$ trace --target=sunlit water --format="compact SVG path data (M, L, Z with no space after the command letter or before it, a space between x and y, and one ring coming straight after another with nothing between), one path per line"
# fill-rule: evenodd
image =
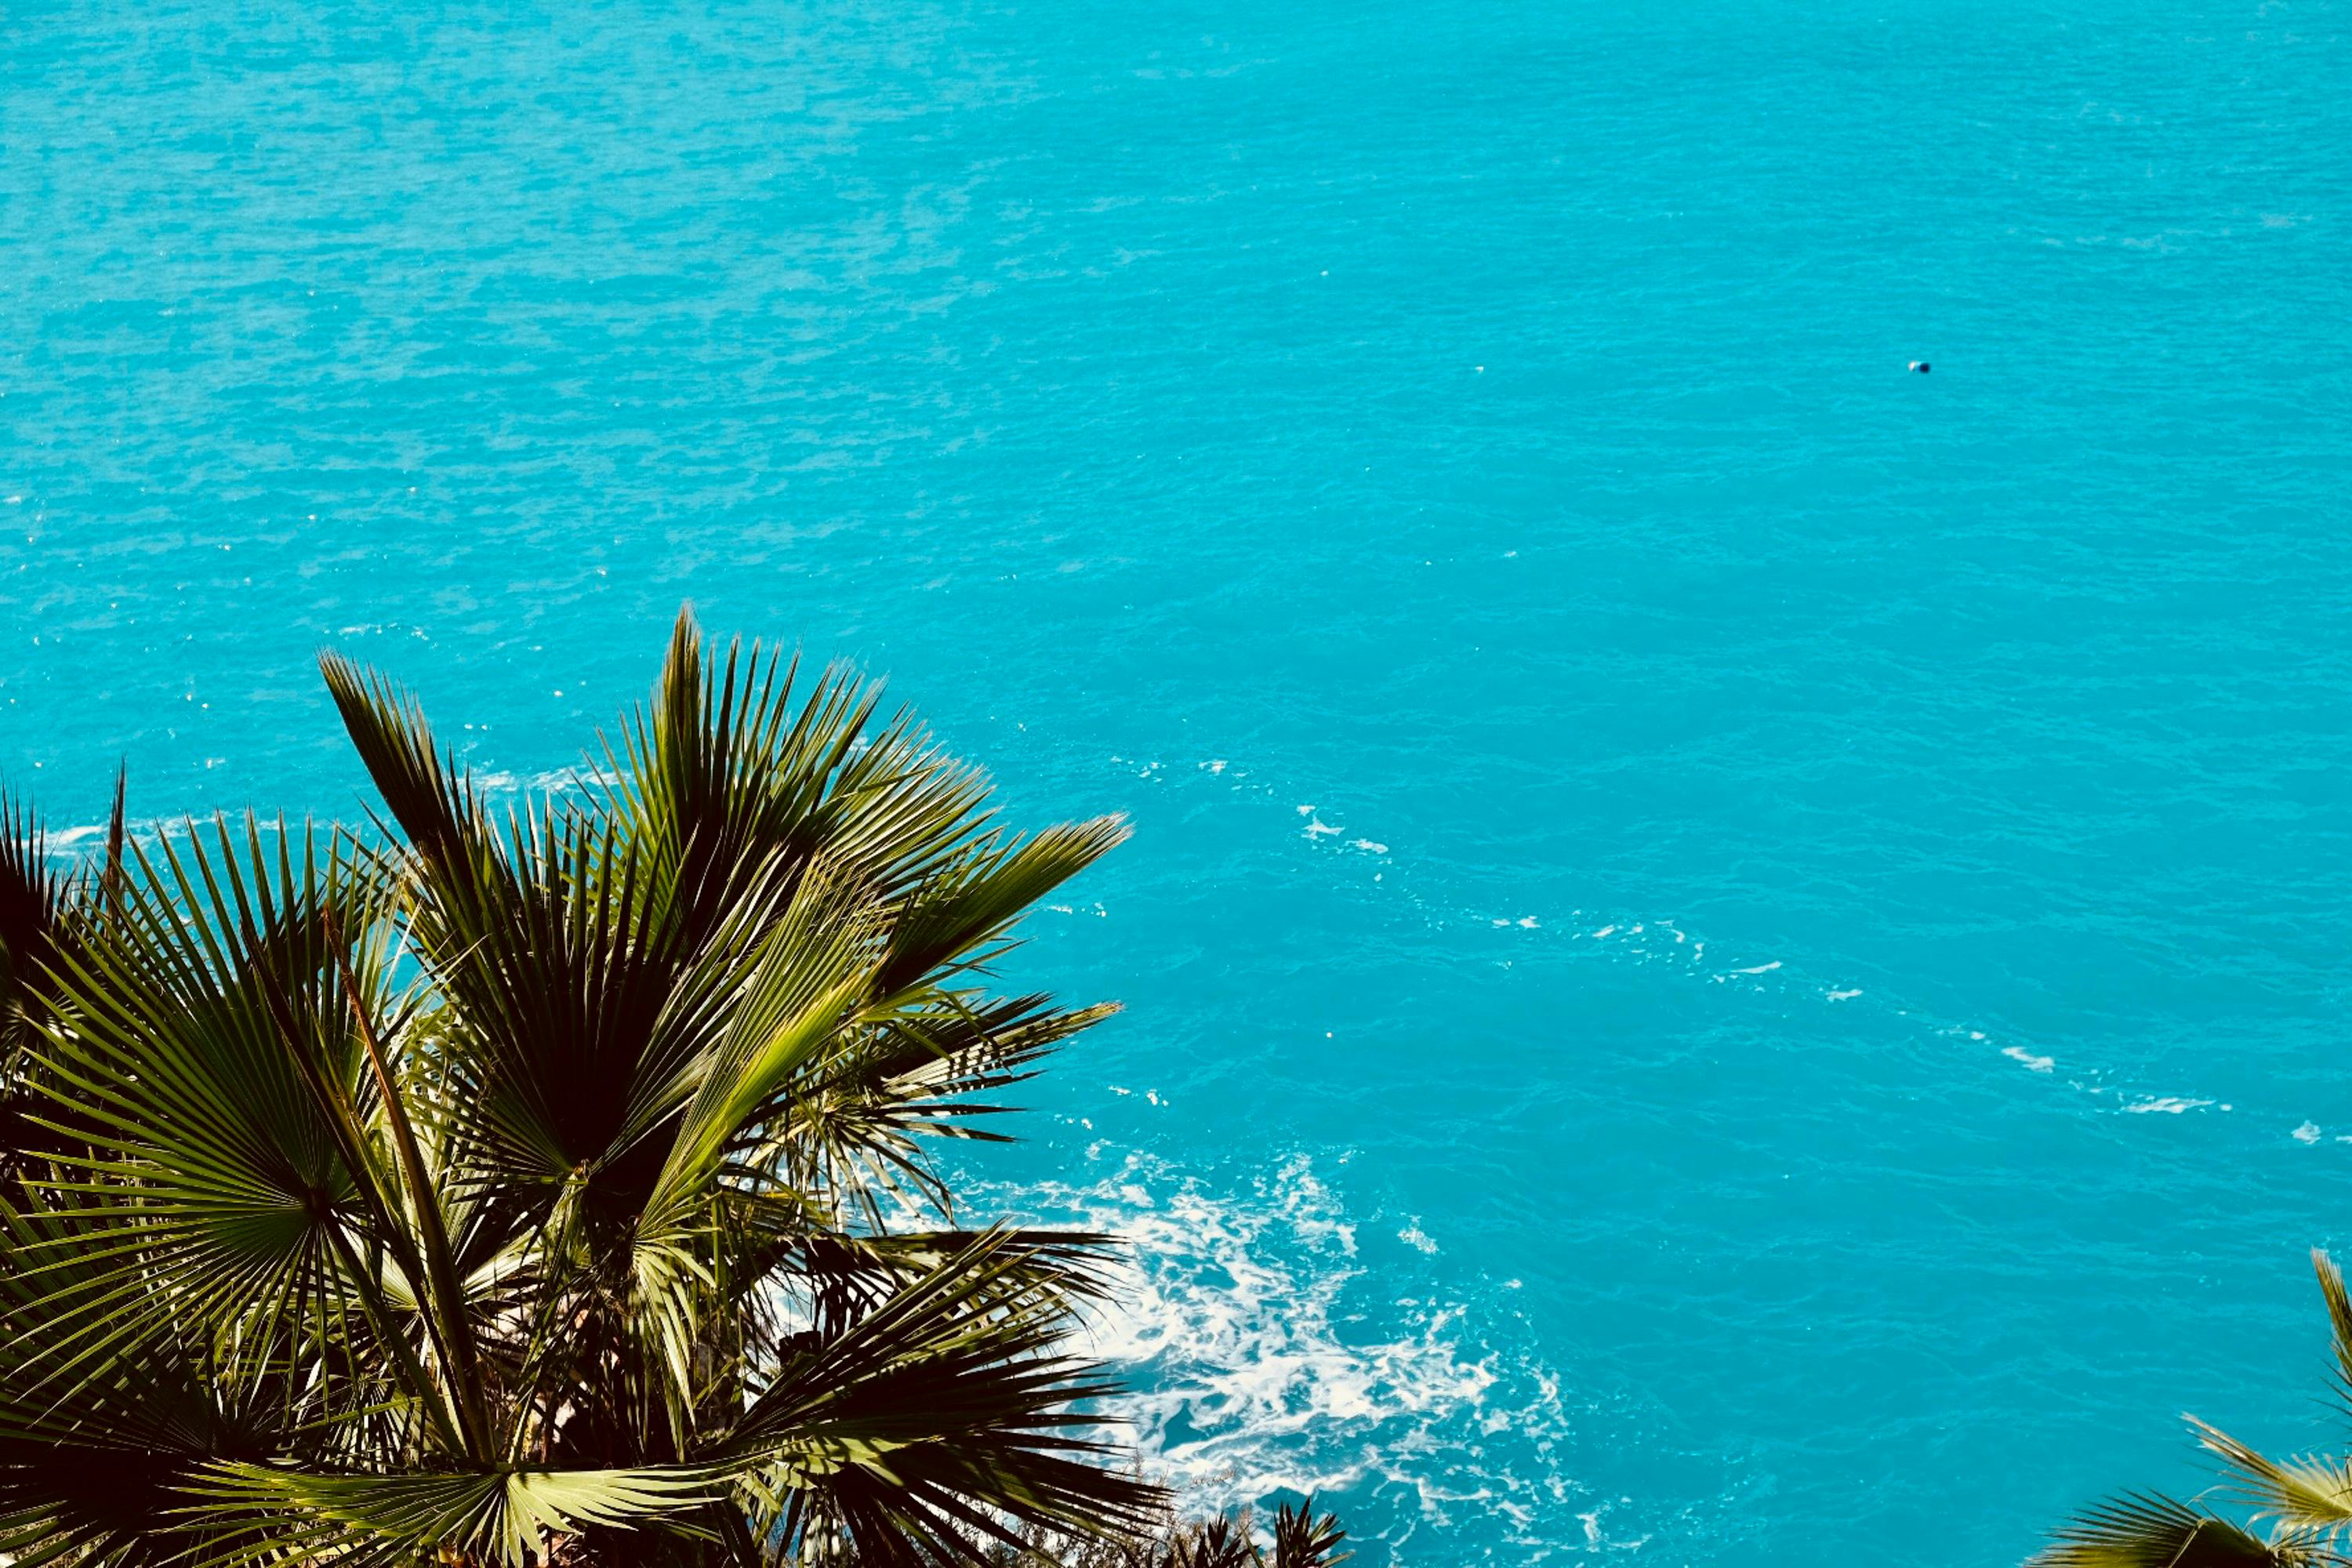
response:
M477 767L511 787L562 778L598 724L644 689L676 608L872 665L997 776L1020 818L1127 811L1136 840L1034 921L1015 979L1130 1005L1035 1088L1029 1146L971 1163L983 1205L1124 1229L1139 1243L1131 1306L1099 1330L1147 1393L1134 1409L1151 1463L1214 1500L1319 1488L1383 1564L2003 1563L2064 1510L2119 1483L2196 1486L2174 1418L2186 1406L2283 1448L2321 1440L2322 1326L2303 1250L2352 1240L2346 1039L2352 479L2352 24L2335 4L1158 5L60 6L12 6L0 105L0 769L66 826L97 822L118 755L139 816L240 805L352 815L363 796L310 665L331 645L408 678Z

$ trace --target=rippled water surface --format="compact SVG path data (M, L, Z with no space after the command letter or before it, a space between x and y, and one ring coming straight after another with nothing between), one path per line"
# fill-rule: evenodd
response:
M2352 1089L2345 1062L2352 400L2352 17L2333 3L1298 5L58 5L8 7L0 161L0 769L66 824L95 822L118 754L143 815L247 804L348 815L362 795L310 663L328 644L409 678L479 769L516 786L556 775L646 683L677 607L884 668L1027 817L1125 810L1136 840L1034 921L1018 977L1130 1005L1037 1089L1029 1146L973 1165L991 1205L1124 1228L1140 1242L1132 1308L1101 1332L1146 1388L1139 1430L1159 1464L1213 1498L1318 1487L1366 1536L1366 1563L2013 1562L2056 1513L2120 1482L2196 1485L2174 1418L2186 1406L2282 1448L2321 1440L2322 1325L2303 1249L2351 1243Z

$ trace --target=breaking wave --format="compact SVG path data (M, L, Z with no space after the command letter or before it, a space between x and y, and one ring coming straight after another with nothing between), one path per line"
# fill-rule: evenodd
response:
M1121 1371L1133 1391L1121 1404L1145 1470L1202 1510L1312 1495L1335 1504L1360 1535L1361 1562L1567 1562L1641 1546L1654 1533L1633 1498L1606 1496L1570 1472L1579 1437L1600 1426L1623 1441L1624 1414L1573 1399L1532 1349L1533 1331L1502 1304L1519 1281L1481 1282L1489 1300L1450 1298L1438 1282L1438 1246L1409 1217L1358 1220L1307 1156L1293 1157L1226 1193L1150 1153L1110 1154L1097 1145L1095 1180L974 1191L980 1207L999 1205L1027 1221L1115 1233L1129 1244L1112 1306L1096 1314L1093 1351Z

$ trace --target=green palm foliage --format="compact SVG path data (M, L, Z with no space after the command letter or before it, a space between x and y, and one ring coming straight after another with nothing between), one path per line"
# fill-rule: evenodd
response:
M1333 1514L1317 1514L1311 1497L1300 1505L1281 1505L1275 1517L1269 1541L1256 1538L1248 1511L1185 1521L1169 1521L1146 1540L1094 1539L1036 1543L1018 1551L1001 1547L992 1559L992 1568L1336 1568L1353 1555L1342 1549L1347 1535Z
M2243 1523L2202 1507L2155 1494L2131 1493L2087 1510L2056 1531L2052 1545L2033 1560L2034 1568L2338 1568L2352 1564L2352 1460L2317 1455L2274 1461L2191 1415L2188 1419L2201 1446L2219 1458L2226 1477L2220 1495L2242 1506ZM2325 1252L2314 1251L2313 1259L2332 1326L2336 1402L2352 1413L2352 1303L2341 1272Z
M0 1085L12 1163L0 1196L0 1550L19 1564L655 1564L977 1563L1034 1534L1119 1539L1151 1527L1160 1495L1108 1465L1090 1405L1110 1384L1066 1347L1075 1314L1097 1289L1105 1237L965 1225L923 1150L931 1137L993 1138L981 1097L1027 1077L1045 1052L1109 1011L997 993L989 977L1024 910L1124 837L1112 818L1013 836L988 810L988 785L845 670L813 679L757 646L713 650L682 616L652 702L629 719L577 789L499 813L436 742L416 704L379 678L328 657L326 683L383 805L373 833L225 819L116 847L96 873L60 876L21 813L0 833Z

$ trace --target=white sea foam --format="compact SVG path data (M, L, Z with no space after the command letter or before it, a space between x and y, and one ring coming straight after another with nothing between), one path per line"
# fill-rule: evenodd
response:
M562 795L587 785L604 788L614 787L620 781L617 774L604 768L549 769L524 775L505 770L490 770L472 773L471 783L495 804L505 805L503 797Z
M1559 1378L1527 1351L1495 1344L1494 1318L1428 1281L1400 1279L1402 1261L1380 1265L1380 1286L1367 1288L1366 1229L1305 1157L1293 1158L1234 1193L1219 1193L1152 1155L1116 1157L1098 1144L1087 1152L1101 1174L1087 1184L1055 1183L973 1195L1033 1220L1117 1234L1130 1243L1114 1306L1096 1317L1093 1350L1122 1373L1135 1392L1121 1402L1147 1471L1177 1487L1196 1509L1257 1503L1283 1494L1375 1492L1401 1507L1407 1522L1384 1532L1393 1551L1424 1524L1449 1541L1449 1561L1528 1563L1575 1547L1577 1510L1614 1506L1560 1472L1572 1427ZM1418 1222L1403 1219L1395 1238L1423 1258L1441 1251ZM1611 1543L1627 1546L1641 1531L1618 1530Z
M1483 926L1498 931L1516 927L1532 931L1551 929L1563 942L1587 942L1614 962L1645 963L1671 962L1691 977L1735 991L1788 996L1800 985L1830 1004L1855 1003L1864 995L1862 987L1829 985L1784 970L1784 961L1774 960L1709 972L1704 966L1707 943L1680 927L1675 915L1572 910L1566 915L1502 914L1433 900L1414 889L1412 865L1390 862L1399 877L1373 879L1421 911L1433 926ZM2077 1067L2063 1081L2069 1089L2093 1099L2110 1097L2117 1108L2140 1115L2157 1112L2177 1115L2210 1108L2227 1112L2232 1107L2207 1099L2163 1093L2117 1083L2101 1068ZM2031 1072L2055 1079L2055 1058L2018 1046L2003 1045L2001 1054ZM1313 843L1339 838L1344 830L1322 820L1314 803L1301 803L1293 807L1307 821L1301 837ZM1985 1045L1993 1039L1986 1029L1918 1020L1944 1038ZM1334 843L1333 848L1351 847L1387 858L1388 847L1366 837ZM1914 1019L1913 1010L1885 1003L1882 1009L1890 1019ZM1285 795L1266 785L1265 793L1279 801Z
M2306 1121L2293 1131L2291 1136L2299 1142L2308 1144L2315 1144L2320 1141L2323 1130L2315 1123Z

